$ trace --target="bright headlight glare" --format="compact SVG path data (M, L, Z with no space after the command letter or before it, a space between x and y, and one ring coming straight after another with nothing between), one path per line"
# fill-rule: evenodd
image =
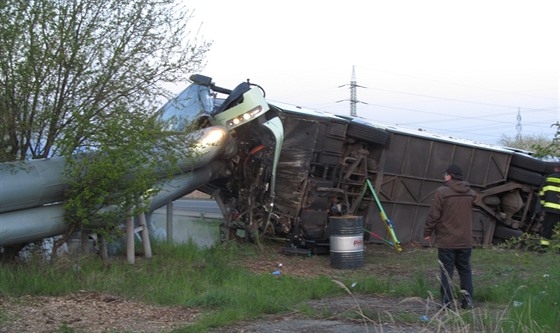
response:
M225 136L225 132L221 129L213 129L205 134L205 135L201 140L200 142L202 146L213 145L218 144L224 137Z

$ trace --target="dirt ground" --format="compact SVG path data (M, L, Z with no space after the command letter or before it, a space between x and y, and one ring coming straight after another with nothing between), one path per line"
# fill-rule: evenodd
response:
M177 328L193 323L202 312L198 309L192 309L181 307L163 307L146 304L112 295L83 291L61 297L27 296L18 298L0 297L0 333L17 332L80 332L87 333L110 332L169 332ZM426 322L438 314L438 308L434 303L427 299L390 297L381 295L355 296L350 292L351 286L340 286L349 290L346 296L311 301L307 305L315 311L313 317L297 312L269 316L248 322L243 322L210 331L214 333L245 332L335 332L339 333L352 332L383 332L387 333L430 332ZM282 275L304 276L325 275L335 280L343 278L345 274L350 274L352 270L342 270L331 268L328 255L307 257L287 256L276 248L251 261L245 261L241 263L255 272L269 274L278 271ZM377 251L376 246L367 249L366 255L373 255L368 251ZM368 270L377 269L367 264L361 269Z
M106 332L168 332L194 322L201 311L179 307L160 307L123 299L110 295L86 292L60 297L25 297L18 299L4 298L0 300L0 310L12 320L0 324L0 332L28 332L32 333L71 332L97 333ZM435 308L431 310L424 300L391 298L379 296L359 297L343 296L312 301L307 304L319 313L328 313L326 318L312 318L296 312L279 315L274 315L209 331L215 333L282 332L334 333L369 332L401 333L410 332L431 332L420 318L425 315L434 316ZM418 324L412 325L403 323L393 318L404 314L418 318ZM360 313L370 312L378 312L384 318L359 317Z
M378 296L343 296L312 301L306 304L312 308L318 313L325 313L323 317L311 317L298 313L293 313L270 316L254 321L239 323L229 327L213 330L209 332L218 333L280 332L333 333L374 332L395 333L404 333L433 332L426 323L433 317L438 315L435 305L418 298L402 298ZM399 320L403 317L415 319L417 323L411 324Z

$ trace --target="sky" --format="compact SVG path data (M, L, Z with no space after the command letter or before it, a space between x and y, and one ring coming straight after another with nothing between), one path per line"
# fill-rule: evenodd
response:
M552 138L557 129L551 125L560 120L559 94L560 74L560 7L555 0L516 1L486 0L457 1L351 0L340 1L292 0L275 1L253 0L183 0L185 5L193 10L192 24L201 37L213 43L202 74L212 77L217 85L230 88L247 79L265 88L267 99L296 105L335 114L350 115L350 85L354 71L357 86L357 116L382 124L422 130L495 145L505 136L514 138L518 135Z

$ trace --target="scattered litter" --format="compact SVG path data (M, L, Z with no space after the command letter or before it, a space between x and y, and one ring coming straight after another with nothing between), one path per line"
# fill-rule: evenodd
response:
M353 284L352 282L351 288L354 288L357 284L355 281Z
M275 276L281 275L281 272L279 271L276 271L272 272L272 275L277 275Z
M513 306L515 307L519 307L523 305L523 302L517 301L513 301Z
M420 320L426 322L430 321L429 320L428 316L424 315L422 316L420 316Z

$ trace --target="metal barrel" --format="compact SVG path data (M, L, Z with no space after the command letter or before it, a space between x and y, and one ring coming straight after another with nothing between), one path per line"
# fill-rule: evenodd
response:
M362 216L331 216L329 219L330 243L330 255L331 267L339 269L354 269L362 267L364 263L364 251L363 228L363 223Z

